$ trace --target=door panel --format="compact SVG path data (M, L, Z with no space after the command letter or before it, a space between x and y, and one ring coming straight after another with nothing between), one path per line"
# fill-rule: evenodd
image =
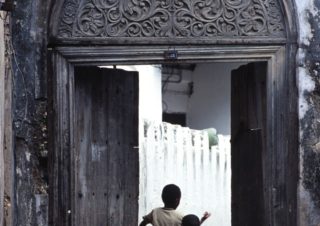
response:
M74 225L81 226L94 226L137 225L138 211L138 185L139 181L138 150L133 147L138 145L138 73L114 69L109 69L94 67L76 67L75 72L75 115L76 119L75 132L75 195L74 200L75 204L74 217Z
M268 207L267 200L267 187L268 185L266 176L266 151L265 147L266 121L266 83L267 63L263 62L257 62L242 66L232 72L231 114L232 166L232 226L258 226L268 225L265 215Z

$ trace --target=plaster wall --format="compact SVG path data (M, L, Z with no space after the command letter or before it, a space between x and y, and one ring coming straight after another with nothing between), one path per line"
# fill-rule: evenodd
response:
M191 96L187 111L187 125L191 128L195 129L216 128L219 134L230 135L231 133L231 82L231 71L237 68L242 64L238 63L211 63L209 64L198 64L193 74L194 84L194 94Z
M298 16L299 41L298 39L299 48L297 55L297 78L299 93L299 106L300 136L300 148L299 152L300 160L299 169L300 177L298 187L298 226L319 226L320 220L320 137L320 82L319 78L320 66L320 35L319 16L320 2L315 0L295 0Z
M194 129L216 128L219 134L230 135L231 105L231 71L244 63L214 63L198 63L193 71L183 71L182 76L182 81L178 84L169 84L163 97L167 112L172 112L185 113L187 117L187 126ZM190 81L193 85L193 89L190 95L186 92L170 92L170 90L185 91L188 86L187 86Z
M167 80L169 81L165 81L168 79L168 75L163 75L162 94L162 99L163 111L167 113L187 113L188 106L190 101L190 97L189 88L189 84L194 82L193 81L193 72L189 70L181 70L181 81L177 82L180 78L173 74L169 75L174 77L171 79ZM170 80L173 80L173 82L170 82Z

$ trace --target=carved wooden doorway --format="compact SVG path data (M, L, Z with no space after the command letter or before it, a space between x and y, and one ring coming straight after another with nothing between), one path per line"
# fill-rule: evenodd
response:
M81 66L91 66L121 64L158 64L174 61L175 63L218 62L222 61L227 62L241 61L250 62L265 61L267 66L266 85L266 148L271 164L267 174L269 179L267 188L269 196L267 200L270 211L265 216L271 226L296 226L296 189L298 161L298 133L297 100L295 74L296 31L294 20L294 6L290 0L215 0L211 1L199 0L182 1L170 0L161 1L153 0L135 1L131 0L119 1L91 0L57 0L53 4L50 26L50 46L52 46L50 67L52 91L52 165L50 190L50 224L60 226L76 226L75 221L72 217L76 201L70 197L76 197L75 184L75 159L76 137L74 133L75 105L75 68Z
M295 88L289 84L292 79L286 80L285 64L279 64L285 55L284 47L279 46L235 48L236 47L223 47L223 54L219 48L180 46L175 49L180 54L176 62L186 62L239 61L264 61L267 68L266 79L265 115L266 131L266 158L270 160L270 164L266 173L268 198L263 205L270 207L265 215L270 225L293 225L294 218L288 217L295 213L286 209L295 205L295 189L293 185L296 177L290 176L287 166L294 163L287 157L293 155L287 151L294 147L294 142L288 143L287 141L294 138L294 129L289 117L282 118L286 115L290 115L291 108L286 103L295 104L293 96L287 96ZM72 217L76 207L76 201L71 197L78 197L79 193L75 189L76 177L75 170L77 145L74 125L74 120L78 117L75 104L75 88L76 76L75 69L82 65L101 65L102 63L110 65L117 64L127 64L146 63L155 64L163 62L163 54L169 47L162 47L145 48L137 47L126 48L112 47L98 47L90 50L94 57L88 59L86 48L72 47L59 47L52 52L53 80L54 94L53 99L54 113L54 136L53 169L51 191L51 201L50 208L52 225L75 225L76 220ZM260 56L255 53L260 50ZM152 60L146 58L152 56ZM290 132L286 129L292 128Z

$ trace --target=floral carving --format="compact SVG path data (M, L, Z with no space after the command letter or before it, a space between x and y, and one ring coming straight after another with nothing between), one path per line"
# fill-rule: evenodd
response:
M89 37L165 37L169 38L182 37L211 37L218 36L231 37L260 36L285 37L283 17L277 0L121 0L66 0L64 4L64 8L58 32L58 37L70 37L74 38Z
M59 32L59 36L64 37L71 37L72 35L72 31L74 22L77 15L77 9L79 4L78 0L67 0L64 5L64 8L61 21L60 20Z

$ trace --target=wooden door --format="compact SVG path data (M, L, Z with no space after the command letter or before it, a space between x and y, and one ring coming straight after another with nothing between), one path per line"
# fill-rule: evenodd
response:
M138 150L134 148L138 143L138 73L121 70L92 67L76 67L75 72L75 134L75 167L74 202L73 225L80 226L114 226L119 225L134 226L138 225L138 185L139 181Z
M257 62L242 66L232 72L231 87L232 85L231 104L231 123L232 175L232 226L268 226L266 214L268 203L267 191L266 160L266 87L267 62Z

